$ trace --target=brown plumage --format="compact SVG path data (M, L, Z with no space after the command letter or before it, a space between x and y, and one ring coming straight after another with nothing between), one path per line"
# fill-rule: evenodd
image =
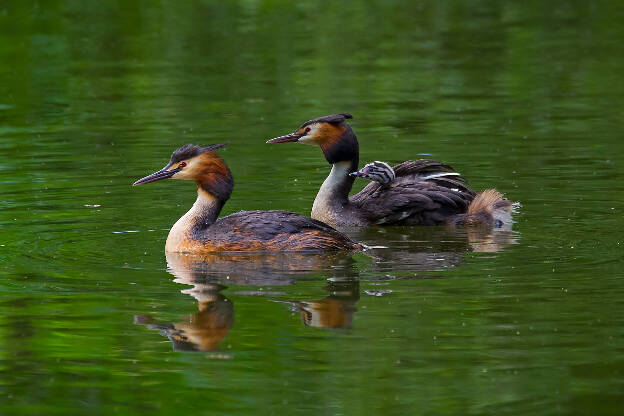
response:
M488 189L478 194L469 206L466 214L459 214L452 217L447 220L447 224L454 226L478 226L482 225L499 227L511 221L511 213L513 209L513 203L505 198L502 194L494 189Z
M320 146L326 159L332 166L331 172L322 185L314 201L311 217L335 226L401 225L433 225L442 224L455 215L466 213L476 193L468 187L466 180L450 166L430 159L410 160L395 166L393 174L384 176L385 183L372 182L357 194L348 197L355 178L358 169L359 149L357 137L345 120L353 117L349 114L343 113L318 118L306 122L293 133L271 139L268 143L298 142Z
M363 168L351 175L364 178L373 181L367 187L374 189L377 182L377 188L385 186L391 187L401 181L401 177L415 173L428 178L428 181L444 182L448 187L448 191L434 192L431 199L443 197L446 205L460 206L464 207L467 202L462 196L473 196L472 191L465 186L464 179L453 172L451 167L432 160L421 159L417 161L410 161L397 165L394 169L384 162L376 161L368 164ZM476 195L465 210L466 212L448 217L445 222L450 225L474 226L478 225L499 226L511 223L511 213L514 205L494 189L490 189ZM424 192L424 184L416 188L419 192ZM438 214L439 210L433 210L434 214ZM380 201L379 205L383 207L383 201Z
M454 171L452 167L433 160L422 159L407 161L393 167L395 178L386 184L371 182L361 191L349 198L350 204L358 209L368 221L374 224L385 225L435 225L444 223L449 217L466 211L475 194L466 184L466 180Z
M206 227L193 227L177 249L166 249L172 251L194 253L204 253L228 251L310 251L333 250L354 250L362 247L331 227L319 221L292 212L274 210L270 211L242 211L223 217Z
M134 186L168 178L190 180L196 181L198 197L192 208L174 224L168 236L165 251L172 252L205 253L225 251L298 251L355 250L363 247L324 223L295 213L284 211L242 211L217 219L222 207L229 198L234 185L231 173L224 161L216 154L215 150L225 145L215 145L204 147L187 145L174 152L170 161L164 168L135 182Z

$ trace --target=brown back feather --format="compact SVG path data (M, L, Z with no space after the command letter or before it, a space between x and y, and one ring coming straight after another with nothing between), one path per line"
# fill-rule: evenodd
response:
M494 189L487 189L476 196L470 204L466 213L455 215L447 219L447 224L453 226L493 226L500 227L506 222L511 220L510 216L513 206L512 202L504 198L503 195Z
M511 208L512 204L509 200L506 200L502 194L494 189L487 189L476 196L469 206L467 213L469 215L477 215L483 211L491 215L495 210L507 207Z

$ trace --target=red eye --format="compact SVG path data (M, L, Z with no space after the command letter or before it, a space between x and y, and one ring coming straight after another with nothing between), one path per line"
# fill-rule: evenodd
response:
M181 162L178 167L178 168L182 168L186 166L187 165L186 162Z
M306 134L307 133L312 129L308 127L307 127L305 130Z

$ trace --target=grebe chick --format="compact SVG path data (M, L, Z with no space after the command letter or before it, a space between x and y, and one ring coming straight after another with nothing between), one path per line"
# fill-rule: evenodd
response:
M511 215L514 205L511 201L505 199L503 195L494 189L488 189L476 195L468 207L467 212L449 217L446 221L447 225L458 226L493 226L499 228L506 224L511 224ZM394 180L395 174L394 169L384 162L375 161L366 165L357 172L353 172L349 175L362 178L382 184L386 184ZM438 177L458 175L458 173L440 173Z
M377 182L381 184L385 184L393 181L396 177L395 173L391 166L384 162L379 161L375 161L368 164L358 171L349 173L351 174L348 175L356 177L361 177L371 181Z
M394 178L384 183L372 182L357 194L349 197L355 178L351 173L358 171L359 147L356 135L345 120L353 117L348 112L321 117L305 122L293 133L268 140L267 143L296 142L320 146L325 158L332 166L331 172L320 188L313 205L311 217L335 226L401 225L429 225L444 224L449 217L466 212L475 195L474 191L468 187L465 179L447 165L433 160L423 159L406 161L393 168Z
M354 242L331 227L319 221L289 211L242 211L217 219L222 208L230 196L234 185L232 175L224 160L219 157L215 151L227 144L215 144L205 147L186 145L174 151L168 164L162 169L135 182L133 186L140 185L169 178L195 181L197 185L197 199L191 209L174 224L169 233L165 248L165 252L206 253L228 251L306 251L351 250L363 249L362 245Z

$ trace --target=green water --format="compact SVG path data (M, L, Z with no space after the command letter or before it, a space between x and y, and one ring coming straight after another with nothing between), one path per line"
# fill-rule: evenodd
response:
M623 198L624 8L617 2L373 1L369 2L203 1L4 1L0 8L0 415L128 414L349 415L432 414L618 414L624 392ZM131 182L165 165L172 150L185 143L232 143L221 154L231 167L237 187L223 214L245 209L286 209L308 215L316 192L329 170L318 148L291 144L267 146L264 140L289 132L309 118L345 111L355 114L351 124L360 139L361 161L430 157L452 164L478 190L493 186L523 205L511 232L480 233L432 228L375 228L350 232L355 239L383 247L370 255L169 257L169 269L163 247L169 226L194 202L193 184L171 180L131 189Z

